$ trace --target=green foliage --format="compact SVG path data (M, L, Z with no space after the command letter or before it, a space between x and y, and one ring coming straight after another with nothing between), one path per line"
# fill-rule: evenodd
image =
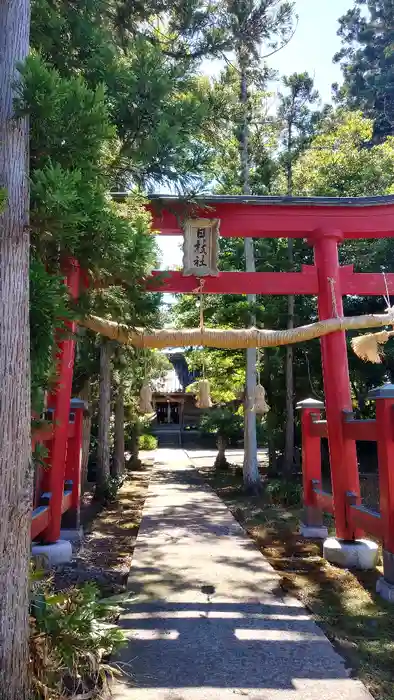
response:
M48 448L42 443L38 442L34 445L34 449L32 451L32 459L35 469L40 466L43 470L49 467L46 461L49 453Z
M126 476L123 474L119 475L111 475L104 483L99 486L96 486L95 493L95 498L101 501L103 505L109 505L113 503L117 500L118 492L125 482Z
M53 274L49 274L42 262L33 256L30 265L30 346L31 368L31 387L32 409L39 414L42 410L44 393L50 386L55 374L55 328L61 328L65 319L71 315L68 307L67 292L61 277Z
M210 168L207 174L207 179L214 182L216 192L220 194L242 194L240 150L239 149L239 132L243 114L243 110L239 102L239 69L230 63L213 84L213 90L217 105L216 110L218 114L215 120L217 127L207 138L213 150ZM249 164L250 178L253 194L270 194L276 178L278 166L274 158L278 142L279 131L277 122L268 111L273 95L268 92L262 79L250 91L248 97Z
M364 118L360 112L348 112L340 110L327 117L321 126L321 133L314 138L309 149L298 161L294 169L294 192L302 195L341 196L368 196L393 192L394 182L393 168L394 164L394 137L389 137L384 143L371 147L365 147L371 141L373 129L373 120Z
M282 186L282 191L286 191L288 195L292 195L292 178L293 166L301 154L305 150L313 135L321 113L312 111L312 106L317 103L320 94L315 90L313 80L308 73L294 73L281 79L286 92L279 94L278 118L280 133L280 140L283 150L279 155L279 163L283 169L286 181Z
M282 0L249 0L241 3L237 0L226 0L224 7L227 13L229 28L236 51L241 59L245 61L250 69L260 68L261 58L260 48L262 44L270 52L277 49L286 43L290 36L293 28L293 3Z
M339 29L338 33L342 40L342 48L333 59L342 66L344 81L341 87L335 86L338 100L345 103L350 109L361 109L365 116L373 120L374 130L374 141L380 141L392 134L394 121L394 101L393 97L394 77L393 49L394 43L394 8L392 0L354 0L353 7L339 19Z
M225 439L227 443L235 444L243 437L243 418L240 412L225 406L218 406L203 415L200 422L200 430L202 434L214 434Z
M104 291L92 286L84 301L80 312L112 313L133 325L157 312L160 295L143 295L141 281L155 259L155 242L149 231L149 216L142 206L142 199L137 194L121 204L115 204L108 199L109 178L107 170L118 147L103 88L90 89L81 76L62 77L59 72L44 63L38 55L32 55L22 69L23 80L18 108L21 113L29 112L31 123L31 223L34 252L31 279L32 355L33 379L32 383L33 403L35 407L41 405L43 393L53 378L53 343L55 330L64 318L70 317L67 307L65 290L59 288L60 259L73 254L94 279L104 280L110 287ZM124 278L126 285L110 286L114 275ZM88 337L88 348L92 348Z
M152 45L160 48L163 54L176 60L184 59L186 63L210 54L220 56L225 49L231 48L231 43L222 0L214 0L208 4L200 0L179 0L175 2L159 0L150 0L146 3L138 5L132 0L123 0L118 3L117 24L123 36L127 31L138 36L142 36ZM148 22L142 33L141 22L144 18L155 16L159 23Z
M211 396L213 403L226 403L239 399L243 392L245 377L245 370L242 352L228 352L224 350L208 349L202 350L194 350L187 353L187 357L189 369L198 372L201 377L205 373L205 378L209 379ZM187 386L187 393L198 394L198 380Z
M156 437L150 434L146 433L140 435L138 441L140 451L141 450L154 450L156 449L158 445L158 441Z
M80 588L73 587L62 593L54 593L50 584L43 581L43 576L35 572L32 577L30 608L30 670L34 700L59 700L64 697L85 696L88 692L90 697L97 697L108 690L108 681L114 674L114 670L105 662L105 658L124 644L124 635L111 622L113 618L113 610L107 605L100 603L96 586L90 583Z
M0 188L0 211L1 213L4 209L7 199L7 192L4 188Z
M128 2L108 2L104 0L83 0L77 4L63 1L34 0L32 16L32 46L64 77L81 76L92 90L101 84L105 86L111 121L116 128L120 147L115 150L112 177L116 189L130 187L130 182L142 184L167 181L186 184L197 180L209 157L209 152L204 141L204 133L210 127L214 114L208 81L197 76L195 63L189 51L179 50L185 39L189 43L194 36L202 52L212 50L217 22L212 11L189 1L175 5L160 4L155 8L159 16L164 12L162 30L152 31L152 14L148 8L127 7ZM198 27L204 14L207 20Z
M87 294L80 300L78 313L96 313L135 325L157 324L160 295L144 293L143 280L155 263L156 248L153 236L149 235L150 221L136 185L169 181L179 184L200 179L208 164L212 149L206 137L214 132L213 123L217 101L208 80L198 75L196 62L184 47L192 40L197 51L210 51L219 39L219 23L204 9L206 20L202 22L203 7L183 2L176 7L151 3L147 9L132 7L120 0L83 0L77 3L60 0L33 0L31 30L32 55L21 69L22 79L17 111L29 115L31 127L30 159L31 171L31 230L35 255L49 273L58 274L62 258L72 255L76 257L93 282ZM92 334L79 333L75 387L77 391L90 377L93 381L98 377L97 346ZM137 355L121 373L128 376L128 402L139 389L130 374L140 377L145 360ZM151 33L152 7L165 20L168 31ZM129 200L115 203L108 196L108 191L133 188ZM39 363L44 362L51 351L48 334L41 342Z
M300 506L302 501L302 488L301 484L295 481L288 481L281 479L269 479L265 485L265 492L272 502L277 505L281 505L287 507Z

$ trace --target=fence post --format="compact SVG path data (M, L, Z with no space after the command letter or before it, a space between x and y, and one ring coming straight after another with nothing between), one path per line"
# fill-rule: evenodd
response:
M321 437L312 435L311 428L313 419L319 420L321 417L321 410L324 409L324 404L320 401L315 399L309 398L298 403L296 408L301 411L302 447L303 504L304 504L303 520L301 527L301 533L304 537L325 539L328 535L327 528L323 526L323 516L321 510L316 507L313 492L313 482L321 482Z
M77 398L73 398L70 403L70 423L74 424L74 435L68 439L65 475L65 480L72 483L71 507L63 514L61 526L61 537L71 541L79 539L81 535L80 526L80 505L81 483L82 450L83 428L83 416L84 412L87 408L87 404L81 399Z
M394 434L393 430L394 384L386 383L381 387L371 390L366 398L376 401L376 419L379 480L380 516L382 520L383 532L383 576L377 583L376 590L386 600L394 603Z
M76 323L67 321L65 325L70 335L66 338L63 332L58 334L59 339L57 356L58 360L57 379L56 386L49 399L50 407L54 409L55 429L51 453L51 466L48 474L49 488L51 495L50 507L51 511L51 520L48 528L42 536L43 542L50 544L56 543L60 539L61 513L64 488L65 472L65 463L67 443L69 415L73 373L75 341L73 335L76 331ZM79 264L76 260L70 259L65 266L67 273L67 284L70 296L74 300L78 298L80 281L80 271Z

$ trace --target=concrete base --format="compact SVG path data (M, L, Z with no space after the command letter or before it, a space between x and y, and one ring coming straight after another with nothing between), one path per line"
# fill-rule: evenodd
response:
M71 542L64 540L58 540L56 543L48 545L40 545L32 543L32 556L42 558L43 565L48 569L62 564L69 563L72 558L72 547Z
M67 540L73 543L80 543L83 537L83 531L82 527L78 528L66 529L61 529L60 534L62 540Z
M323 526L312 526L301 523L300 526L300 533L304 538L311 539L321 539L325 540L328 536L328 531L327 527Z
M376 592L385 600L391 603L394 603L394 584L387 582L383 576L376 582Z
M329 562L338 566L346 568L353 568L363 570L374 569L377 565L379 553L377 543L364 539L357 540L353 542L349 542L333 538L328 538L323 545L323 556Z

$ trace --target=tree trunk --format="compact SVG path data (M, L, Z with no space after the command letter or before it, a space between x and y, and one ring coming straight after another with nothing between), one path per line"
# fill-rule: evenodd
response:
M113 474L119 476L124 472L125 460L124 420L124 387L121 381L119 382L115 404L114 433L114 455Z
M286 412L284 458L283 470L286 475L290 475L293 469L294 453L294 361L293 348L289 345L286 349L285 372L286 394ZM287 173L287 195L291 197L293 184L292 177L292 131L293 123L290 118L288 124L287 147L288 152ZM295 299L294 295L288 295L287 329L294 329L294 317ZM293 246L293 239L289 237L287 245L289 269L292 271L294 261Z
M228 463L226 457L227 440L223 436L219 435L217 438L218 453L215 460L214 467L217 469L228 469Z
M28 620L30 537L33 479L31 464L30 415L29 305L29 235L28 224L29 206L28 183L28 124L26 119L13 120L13 103L15 84L18 80L17 65L25 60L29 47L30 3L26 0L9 0L0 3L0 187L4 189L8 199L0 219L0 482L0 698L6 700L28 700Z
M244 410L244 451L243 476L244 486L248 490L256 491L260 489L261 481L258 467L257 452L256 415L254 408L254 401L256 382L257 348L248 348L246 352L246 386ZM242 65L242 60L240 60L241 71L240 88L240 98L243 109L242 122L239 141L240 145L242 188L243 193L247 195L251 194L248 142L248 90L246 70ZM252 238L244 238L245 266L247 272L255 272L254 242ZM256 295L247 295L247 299L250 304L256 304ZM252 327L255 323L255 319L253 313L250 319Z
M83 416L82 437L82 449L81 482L81 490L82 494L86 491L87 485L88 461L89 463L90 446L91 430L92 418L90 402L91 398L90 384L90 380L87 380L81 390L79 395L81 399L87 403L89 411Z
M273 430L275 419L275 414L271 411L267 414L265 426L267 431L268 457L269 455L268 468L265 475L268 477L277 476L277 458ZM266 347L263 352L264 360L263 377L263 381L266 391L269 405L272 405L271 379L269 359L269 352Z
M96 478L98 493L105 495L107 485L110 475L110 428L111 406L111 357L112 351L111 344L107 340L103 339L101 343L100 354L100 372L99 405L98 439L97 462L97 474Z
M131 454L128 463L128 468L132 470L136 470L140 469L142 465L139 459L139 432L136 425L131 429L130 444L130 450Z
M293 348L290 344L286 349L285 373L286 379L286 414L285 435L284 458L284 471L287 475L291 474L294 460L294 375ZM288 316L287 329L294 329L294 315L295 299L294 295L289 295L288 300ZM293 242L291 238L288 241L288 255L289 263L292 264L293 260Z

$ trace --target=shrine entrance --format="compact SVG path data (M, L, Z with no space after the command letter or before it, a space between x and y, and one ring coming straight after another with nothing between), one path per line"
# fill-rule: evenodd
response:
M156 399L155 403L156 405L156 409L157 421L158 425L179 425L180 423L181 405L179 401L172 401L163 399L159 400Z
M313 530L320 526L322 510L334 513L337 539L334 543L338 550L350 542L357 549L361 535L366 531L382 541L384 557L384 584L381 593L394 602L394 482L392 465L394 461L394 384L370 392L369 399L377 401L376 421L357 421L352 414L352 409L345 330L394 326L394 312L343 318L343 295L375 295L387 298L394 293L394 273L355 273L352 265L339 266L338 247L344 240L394 237L394 197L334 199L319 198L211 197L190 204L173 197L152 197L149 206L153 215L152 230L164 235L184 235L184 271L154 272L146 282L147 290L174 293L284 295L308 294L317 297L318 322L289 330L204 328L202 316L199 329L135 329L105 318L90 316L79 319L78 323L111 339L141 348L161 348L203 345L223 348L272 347L320 337L325 398L325 406L314 400L302 401L303 466L305 525ZM58 341L58 387L48 402L53 421L45 433L32 438L49 445L51 468L45 472L45 481L38 487L32 519L32 537L46 544L56 543L59 538L62 515L69 511L77 523L80 490L83 402L70 403L75 343L76 320L68 324L72 333ZM218 235L226 237L305 238L314 252L314 265L303 265L299 272L221 272L217 265ZM380 497L380 513L374 513L361 505L356 447L356 439L372 439L378 442ZM321 490L320 437L328 437L333 494ZM65 270L69 292L74 300L78 297L84 274L76 260L69 259ZM145 398L145 413L153 412L149 382L143 382L140 399ZM167 420L176 420L170 401L166 408ZM320 411L324 408L327 420L320 420ZM377 334L389 338L389 332Z
M162 235L185 235L184 271L170 271L153 273L148 290L175 293L193 293L198 289L204 294L221 294L294 295L305 294L316 296L319 319L343 318L342 296L347 295L381 295L394 294L394 274L355 273L352 266L339 266L338 246L346 239L394 237L394 197L353 198L307 198L240 196L211 196L195 201L190 206L175 197L151 197L149 207L153 216L152 229ZM343 412L352 410L345 331L341 330L321 338L321 348L334 509L337 537L350 542L361 536L362 530L347 518L346 493L353 493L356 503L360 503L360 489L355 440L343 428ZM216 244L219 231L222 237L285 238L305 238L314 250L314 265L304 265L300 272L220 272L216 266ZM311 505L307 510L305 518L308 524L318 526L316 509Z

